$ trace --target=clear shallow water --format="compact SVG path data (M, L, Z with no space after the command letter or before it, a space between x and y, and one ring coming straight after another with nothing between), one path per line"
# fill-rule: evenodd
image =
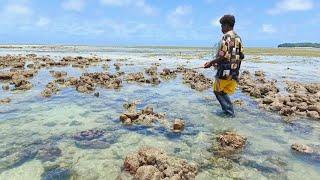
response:
M196 179L227 179L232 178L255 179L300 179L308 177L308 179L320 179L320 166L314 162L294 156L291 152L290 147L292 143L319 144L320 136L320 123L305 119L301 119L291 124L285 123L278 115L262 111L258 109L255 102L239 91L231 98L245 100L246 106L236 109L237 117L233 119L222 118L215 114L221 110L211 90L199 92L193 90L183 83L180 76L175 80L163 81L159 86L143 85L132 83L125 83L120 91L97 89L100 93L99 98L86 94L80 94L72 88L63 89L59 94L47 99L42 98L40 94L46 84L52 80L48 70L66 70L69 76L78 76L85 72L104 71L99 65L82 70L69 67L60 68L42 69L31 82L36 86L30 91L24 92L5 92L0 89L0 98L11 97L12 101L9 105L0 105L0 153L14 148L18 149L38 140L53 139L62 151L62 156L52 163L63 164L72 169L75 174L75 179L114 179L121 173L124 158L127 154L147 145L162 148L172 155L194 161L201 165L201 170ZM119 57L128 59L123 64L134 62L134 66L123 66L120 71L131 72L138 72L156 62L161 63L160 71L164 66L174 68L180 65L195 67L202 65L210 56L210 50L205 49L117 48L79 47L66 48L62 47L52 48L45 47L31 48L26 47L22 49L0 49L0 55L34 53L41 55L49 55L56 59L69 55L74 56L95 54L113 59L110 63L110 71L115 72L113 65ZM263 57L259 62L253 61L249 55L243 65L242 70L264 70L269 78L279 78L279 86L284 86L283 80L294 80L312 82L318 82L319 75L320 58L282 57ZM179 136L157 125L153 128L137 127L123 127L119 121L119 116L123 111L123 102L137 100L141 101L138 110L149 104L153 105L156 112L166 112L171 122L175 118L182 118L186 120L186 130ZM248 138L248 144L241 156L251 163L233 163L227 168L221 165L229 164L224 160L216 166L208 161L213 156L209 149L217 132L232 129ZM100 128L112 131L117 137L116 142L106 149L81 149L76 146L71 136L77 132L95 128ZM0 172L0 179L40 179L46 165L37 159L32 159L20 165ZM181 59L184 53L189 55L195 54L195 60ZM210 77L214 77L214 72L210 70L199 70ZM198 59L198 54L203 51L208 52L207 56ZM277 173L273 169L277 165L282 171Z

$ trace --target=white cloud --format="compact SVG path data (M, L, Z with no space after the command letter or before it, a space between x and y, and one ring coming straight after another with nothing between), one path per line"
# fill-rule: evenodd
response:
M173 13L175 15L186 15L191 13L192 11L192 7L190 6L184 5L182 6L178 6Z
M314 3L313 0L282 0L276 3L274 8L268 10L267 12L270 14L274 15L286 12L293 11L304 11L312 9L314 7Z
M135 5L140 8L147 14L151 15L155 15L156 13L156 12L155 8L144 2L146 1L142 0L136 0Z
M13 1L15 2L10 2L7 4L3 6L4 7L0 9L0 20L1 18L0 24L2 29L4 29L7 27L19 27L27 25L31 23L32 21L32 17L34 13L32 9L30 7L27 2L21 1Z
M149 15L155 15L157 14L157 10L152 6L145 2L145 0L100 0L100 1L103 5L110 6L120 6L118 7L128 6L128 7L132 6L139 9L138 10L138 11L142 10L145 13Z
M85 7L85 0L66 0L64 1L63 1L61 5L64 8L62 9L73 11L78 11L78 12L82 11Z
M8 15L28 15L32 14L32 10L27 6L23 4L8 4L4 9L4 13Z
M40 27L44 27L48 25L49 23L50 25L51 20L48 18L44 17L40 17L38 21L36 22L36 26Z
M144 37L148 36L156 30L152 26L152 25L135 22L121 22L115 21L111 19L103 19L88 21L89 20L79 21L73 21L67 25L67 22L70 22L70 19L66 21L65 19L60 21L52 28L56 31L64 33L73 36L96 37L103 36L103 39L116 38L123 39L135 37ZM140 33L143 31L145 33Z
M263 24L262 27L262 32L267 33L273 33L277 32L277 29L271 24Z
M184 5L176 7L176 9L170 13L169 14L167 18L170 24L175 27L184 27L192 25L192 20L190 19L190 15L192 11L192 7L187 5Z

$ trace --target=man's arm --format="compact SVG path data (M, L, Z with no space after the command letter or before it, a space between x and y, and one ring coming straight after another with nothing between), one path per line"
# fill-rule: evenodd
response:
M217 58L211 61L207 62L204 64L204 68L210 68L212 66L217 66L222 60L222 58L220 57Z
M218 50L216 56L216 58L211 61L208 62L204 64L204 68L210 68L211 66L215 66L215 67L219 65L221 61L222 61L226 58L224 57L225 55L227 50L227 46L225 44L225 36L223 36L221 41L220 41Z

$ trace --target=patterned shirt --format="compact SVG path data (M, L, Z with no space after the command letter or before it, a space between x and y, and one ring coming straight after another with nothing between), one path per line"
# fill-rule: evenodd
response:
M242 60L243 58L241 57L243 54L244 47L241 39L240 36L237 35L235 31L231 30L224 34L221 41L220 42L216 56L217 58L221 58L225 60Z
M240 36L239 36L232 30L224 34L221 41L217 51L216 58L220 59L219 63L217 65L217 71L216 78L223 79L231 79L238 80L240 65L241 67L241 60L243 60L244 59L243 46Z

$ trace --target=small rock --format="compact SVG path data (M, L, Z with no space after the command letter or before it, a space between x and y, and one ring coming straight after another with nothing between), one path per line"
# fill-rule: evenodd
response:
M292 144L291 149L298 152L303 153L309 154L313 153L313 149L310 147L306 145L302 144L294 143L296 144Z
M115 63L114 65L116 69L116 70L120 70L120 66L123 65L119 63Z
M185 124L184 120L180 119L175 119L174 121L173 128L173 132L178 132L176 133L183 131L185 126Z
M318 112L316 111L307 111L307 116L314 119L319 119L320 117Z
M11 102L11 98L3 98L5 99L0 99L0 104L7 104Z
M52 95L52 90L48 88L47 88L40 94L44 97L51 97Z
M245 104L243 100L238 100L240 99L236 100L235 99L234 104L235 104L239 106L244 106L244 104Z
M4 84L2 87L3 90L9 90L9 88L10 88L8 84Z
M261 77L265 76L265 73L262 71L255 71L255 76L257 76Z
M142 113L148 115L155 113L153 111L153 107L152 106L148 106L142 110Z
M138 169L140 165L140 164L137 154L130 154L126 156L124 163L125 170L131 173L131 174L135 174Z
M60 78L67 75L67 72L63 71L53 71L52 74L54 78Z
M125 117L126 116L129 118L133 121L139 118L139 114L135 113L125 113Z
M123 114L121 115L120 116L120 120L123 124L127 119L130 119L127 115Z
M111 67L107 64L103 64L102 67L102 68L106 70L110 68Z
M219 135L216 139L218 143L218 146L214 148L215 153L216 153L221 156L227 156L238 152L242 150L245 146L247 140L248 139L243 136L239 135L234 132L230 131L228 131Z
M129 118L127 118L123 123L126 125L132 125L132 120Z
M162 179L160 177L160 172L156 167L149 165L145 165L147 166L143 166L139 167L135 175L135 179L140 180L150 180L154 179L154 180L158 179Z
M28 63L27 68L33 69L31 68L34 68L34 64L29 64Z
M99 97L100 95L100 93L99 92L95 92L94 95L95 97Z

